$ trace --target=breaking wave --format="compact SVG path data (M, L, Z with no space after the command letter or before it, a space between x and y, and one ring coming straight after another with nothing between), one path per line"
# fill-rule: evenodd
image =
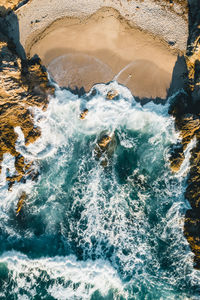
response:
M193 269L192 254L183 233L184 217L188 204L184 198L185 180L187 173L189 153L179 175L175 175L171 172L169 164L169 154L171 145L177 141L178 137L174 127L174 120L167 114L167 105L157 105L152 102L142 107L133 97L128 89L114 81L108 84L95 85L87 95L79 97L68 90L58 88L46 111L34 109L35 124L41 128L42 135L35 143L25 146L24 137L20 127L14 128L18 136L16 148L28 161L33 160L40 176L34 181L28 180L24 183L18 183L13 186L12 191L8 191L6 179L6 170L14 174L14 159L9 155L4 156L0 181L0 255L0 299L7 299L171 299L197 299L199 292L199 272ZM112 140L112 146L105 151L98 150L98 143L102 136L109 136ZM26 201L18 216L15 211L20 194L26 191ZM111 91L118 91L112 101L108 100L107 94ZM87 109L88 113L84 120L80 118L80 113Z

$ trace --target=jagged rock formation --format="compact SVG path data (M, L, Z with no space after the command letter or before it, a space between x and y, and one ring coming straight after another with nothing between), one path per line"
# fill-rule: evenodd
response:
M190 165L190 170L188 175L187 184L185 195L191 206L191 209L186 212L184 228L184 233L195 256L194 257L195 267L200 269L200 4L198 0L188 0L189 8L189 33L187 51L185 57L185 59L188 71L188 84L185 88L185 92L179 94L169 111L175 118L176 126L182 139L181 143L182 145L177 146L171 158L171 166L173 171L178 171L184 159L183 151L187 148L188 144L194 139L196 140L196 144L191 152Z
M188 68L189 73L190 87L192 98L192 104L194 107L195 112L196 112L200 113L199 99L200 97L200 12L199 14L200 8L200 4L198 0L188 0L190 10L189 13L189 33L187 51L186 60Z
M48 94L53 92L53 88L49 85L47 74L42 67L38 58L24 61L18 55L16 51L15 46L7 37L0 33L0 170L4 154L9 153L15 157L15 162L16 174L13 176L9 176L9 169L8 172L7 179L11 184L15 182L24 179L26 175L30 175L31 162L26 162L23 156L16 150L15 145L17 135L15 131L15 127L19 126L24 134L26 145L35 141L40 135L40 129L34 126L33 116L30 110L30 107L36 106L42 109L46 109L48 102Z

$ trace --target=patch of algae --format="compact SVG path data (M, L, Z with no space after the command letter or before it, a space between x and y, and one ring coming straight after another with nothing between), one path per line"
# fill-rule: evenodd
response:
M15 145L18 136L15 131L15 127L19 126L24 134L25 140L25 144L27 145L34 142L41 134L39 128L35 127L31 110L30 107L38 107L42 109L46 108L48 104L48 94L53 92L53 88L49 84L47 74L42 68L39 59L34 59L26 62L22 62L15 52L15 49L10 46L9 42L0 42L0 172L1 170L1 165L4 154L9 153L15 157L15 162L16 174L13 176L6 175L10 186L15 182L18 182L24 179L29 172L32 162L26 162L23 156L16 150Z

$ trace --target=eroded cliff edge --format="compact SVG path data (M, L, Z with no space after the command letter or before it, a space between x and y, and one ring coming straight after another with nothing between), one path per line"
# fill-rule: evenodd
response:
M188 4L189 10L188 14L189 18L189 33L185 58L188 74L188 82L185 86L183 92L177 96L169 111L175 118L176 125L177 129L180 133L181 139L181 145L177 145L176 152L172 159L172 168L175 172L179 169L184 159L184 152L191 141L195 141L195 145L191 151L190 168L187 180L187 186L185 194L186 199L189 201L191 208L186 213L184 227L184 233L194 254L195 267L200 269L200 4L198 0L188 0Z

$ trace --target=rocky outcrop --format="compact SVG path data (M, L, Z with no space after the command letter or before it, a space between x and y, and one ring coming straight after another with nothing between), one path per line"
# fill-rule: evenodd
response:
M112 156L115 150L117 145L117 141L115 133L114 132L111 136L107 131L102 131L97 141L94 151L95 156L97 160L100 160L100 164L104 167L107 167L109 164L109 160Z
M189 33L187 49L185 57L188 73L188 85L185 86L185 92L179 94L176 98L169 111L175 118L176 129L180 132L181 140L181 146L175 147L175 151L172 151L171 162L172 171L178 171L184 159L184 151L192 140L197 141L191 152L190 165L190 170L188 175L187 184L185 195L191 206L191 209L186 212L184 228L184 234L194 254L195 267L200 269L200 4L198 0L188 0L189 8Z
M8 153L15 157L15 163L16 173L13 177L9 175L9 170L7 170L7 179L10 185L17 181L25 180L26 176L31 176L31 168L32 162L26 162L23 156L16 150L15 145L18 136L15 131L15 127L19 126L24 134L26 145L35 141L40 136L40 132L39 128L35 127L32 113L30 108L35 106L44 109L47 107L48 101L48 95L53 92L53 87L50 87L46 71L41 66L39 58L34 58L30 60L22 60L17 53L15 44L7 37L0 32L0 171L4 153Z
M194 111L200 113L200 107L199 103L200 99L200 12L199 14L200 8L200 4L198 0L188 0L189 6L189 33L187 50L186 57L186 61L188 68L189 73L190 87L192 102L193 107Z
M11 11L16 9L21 3L24 3L28 1L28 0L27 1L17 0L1 0L0 7L0 16L6 16L7 13Z

